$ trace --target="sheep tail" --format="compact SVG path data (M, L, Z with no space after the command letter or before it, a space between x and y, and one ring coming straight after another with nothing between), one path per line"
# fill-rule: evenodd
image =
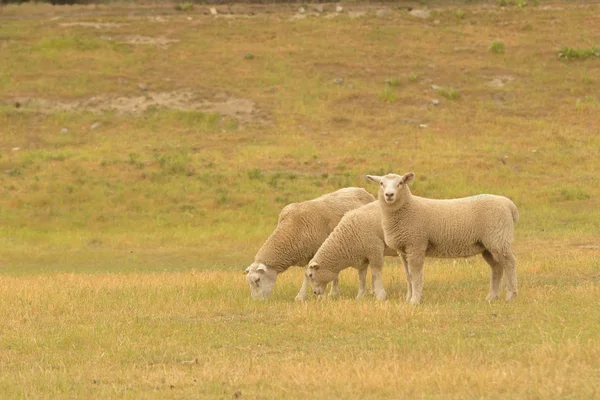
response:
M517 222L519 218L519 213L517 208L515 204L511 201L510 202L510 209L512 214L513 220L513 222Z

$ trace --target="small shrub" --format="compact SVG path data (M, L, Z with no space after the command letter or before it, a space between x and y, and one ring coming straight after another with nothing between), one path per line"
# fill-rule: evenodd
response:
M457 100L460 96L460 95L456 89L452 88L441 88L436 92L447 99L452 100Z
M163 175L178 175L180 174L189 176L193 175L193 171L189 165L190 163L190 158L188 153L183 151L178 151L178 152L159 154L161 155L154 155L162 171Z
M191 11L193 8L193 3L189 2L181 2L175 6L175 9L179 11Z
M502 41L498 40L493 40L489 48L490 51L497 54L501 54L504 53L504 44Z
M465 14L465 12L464 11L459 9L459 10L456 11L456 14L457 18L462 19L464 18Z
M255 58L253 54L249 53L247 53L244 57L244 59L249 60L253 60Z
M524 8L528 4L527 0L516 0L515 3L515 5L519 8Z
M566 60L577 59L584 59L590 57L600 57L600 46L595 46L588 48L573 48L565 46L558 51L558 58Z
M261 169L255 168L249 171L248 172L248 178L251 180L259 180L259 181L263 180L264 177L262 171L259 170Z
M409 80L412 82L416 82L418 79L418 75L413 72L412 71L409 75Z
M390 78L386 79L386 84L390 86L397 87L395 86L400 86L400 79L396 77L392 77L394 78Z
M386 85L386 86L383 90L380 95L380 99L387 103L392 103L396 101L397 100L397 96L393 89L390 85Z

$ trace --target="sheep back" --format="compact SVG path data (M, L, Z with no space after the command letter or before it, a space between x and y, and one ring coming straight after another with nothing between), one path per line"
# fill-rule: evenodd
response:
M375 200L364 188L344 188L308 201L290 204L284 207L280 214L277 227L265 242L256 255L255 260L281 272L293 265L306 265L318 250L321 245L343 217L345 213Z
M396 255L398 254L385 245L384 236L381 220L381 210L378 202L373 202L348 212L321 246L311 261L316 263L322 268L337 272L351 266L358 267L364 262L374 258L382 259L385 251L385 255Z
M426 247L426 255L433 257L466 257L478 254L487 248L503 250L510 246L514 231L514 223L518 218L517 208L511 200L503 196L491 195L480 195L457 199L445 200L429 199L411 195L410 200L402 208L383 213L382 219L385 241L391 247L404 253L407 247Z

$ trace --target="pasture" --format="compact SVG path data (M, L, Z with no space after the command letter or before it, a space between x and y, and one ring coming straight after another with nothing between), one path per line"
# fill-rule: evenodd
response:
M309 5L247 5L215 6L216 16L204 5L174 8L174 4L59 6L36 4L0 6L0 398L278 398L571 399L600 397L600 53L600 5L594 2L507 1L355 3L327 4L322 8ZM412 193L423 197L450 198L492 192L510 197L521 211L514 242L520 293L514 302L485 302L490 269L480 257L456 260L426 259L423 302L418 308L405 303L405 273L398 259L388 259L383 274L388 301L355 300L358 280L353 268L340 274L340 298L294 303L304 272L297 267L280 276L270 300L253 302L242 272L276 224L279 211L287 203L309 199L345 186L359 186L376 193L363 174L416 172Z

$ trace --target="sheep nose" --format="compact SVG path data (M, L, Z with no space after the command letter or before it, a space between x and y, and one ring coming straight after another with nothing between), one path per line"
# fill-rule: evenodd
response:
M394 194L395 193L385 193L385 196L390 199L393 198Z
M313 291L314 294L317 295L317 291Z

